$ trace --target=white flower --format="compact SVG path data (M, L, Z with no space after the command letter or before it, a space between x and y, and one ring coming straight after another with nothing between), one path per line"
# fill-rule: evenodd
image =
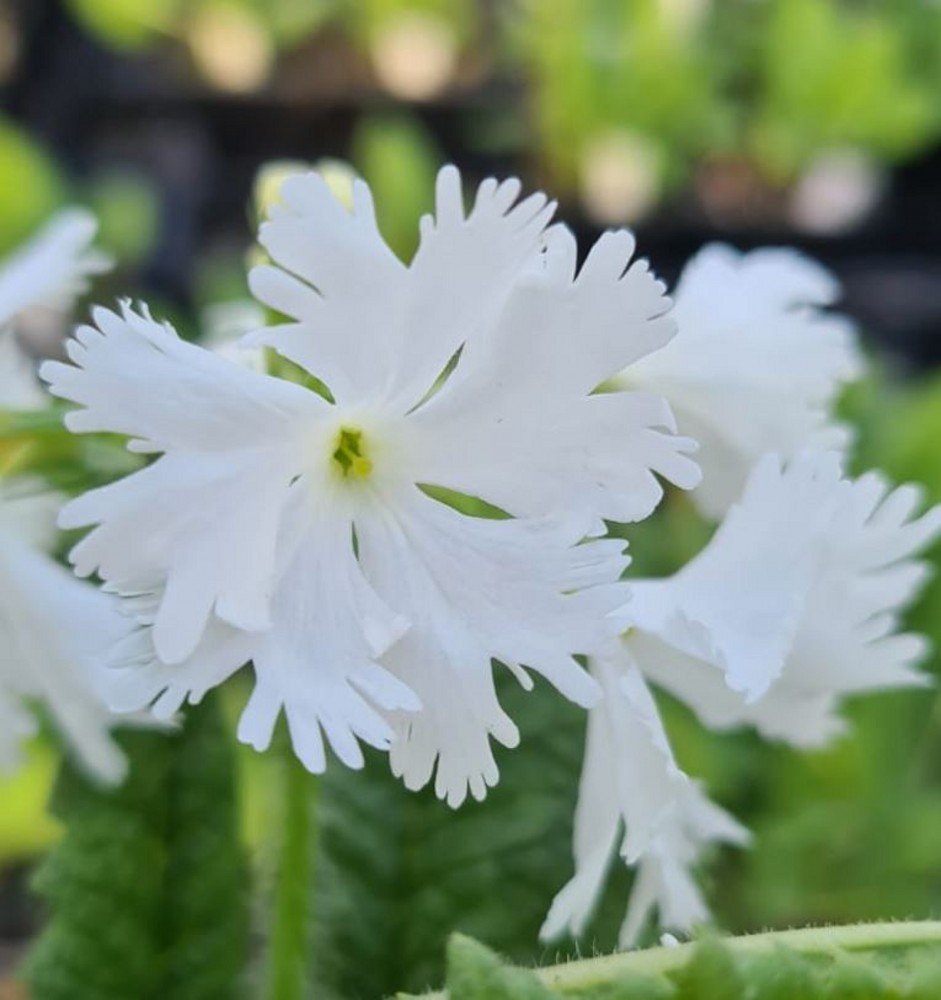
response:
M706 846L712 843L746 844L748 832L705 797L700 788L677 767L658 711L627 640L614 641L602 654L590 659L591 670L602 686L604 697L589 713L585 753L575 818L574 843L575 875L555 898L539 936L550 941L567 931L576 937L582 934L597 904L616 849L627 865L636 866L636 875L619 941L623 949L635 944L649 912L657 907L661 926L685 932L708 917L708 911L691 871Z
M68 309L76 297L87 289L90 278L109 269L111 265L110 259L91 245L97 230L97 220L86 210L74 208L61 211L23 247L0 263L0 326L6 326L21 310L39 305L58 310Z
M658 908L661 925L685 932L708 914L690 871L709 842L745 843L746 831L713 804L677 769L647 684L656 684L686 703L710 728L752 724L765 736L805 747L821 745L839 732L838 703L846 694L925 683L913 667L925 650L922 638L897 632L901 614L926 577L926 566L913 558L941 531L941 506L914 518L920 493L910 485L893 490L874 472L854 481L844 478L836 453L804 453L786 464L768 455L753 470L740 503L732 507L707 548L670 579L632 581L632 598L617 615L630 631L589 663L606 696L591 710L575 826L575 876L556 898L542 932L545 937L582 932L601 890L622 821L627 831L619 852L637 871L621 939L623 947L634 943L650 909Z
M929 568L915 558L941 531L941 506L913 518L921 493L913 485L893 489L875 472L854 480L843 478L837 454L805 453L784 466L776 456L766 456L754 469L740 503L732 508L708 547L674 576L665 581L637 581L623 615L637 629L630 642L646 676L687 702L709 727L751 724L766 736L806 747L822 745L841 731L836 709L843 695L926 683L914 668L927 649L923 637L897 632L901 614L925 581Z
M9 327L17 316L37 307L63 311L70 308L75 298L85 290L91 277L108 269L111 261L91 245L97 229L97 222L91 214L81 209L68 209L59 213L23 247L0 263L0 408L16 410L42 408L49 398L35 378L35 363L20 346Z
M48 402L48 396L37 379L34 360L24 351L11 331L0 330L0 409L16 411L23 410L42 409Z
M651 912L657 909L659 926L686 933L710 918L710 912L694 875L694 869L710 845L726 844L740 847L749 844L750 834L733 817L710 801L696 783L691 783L663 820L649 849L638 859L635 880L631 890L627 912L619 937L620 948L625 949L635 946Z
M84 767L94 777L110 784L123 778L125 758L108 735L113 720L102 699L100 672L93 666L127 629L112 600L58 565L46 552L55 535L56 496L35 493L36 483L15 480L0 484L0 737L0 767L7 768L18 764L21 742L35 731L35 722L22 699L37 699L47 707L53 720Z
M725 245L708 245L687 264L676 289L674 315L680 332L668 345L644 358L621 376L621 383L661 393L674 410L680 430L699 441L703 482L692 496L707 516L718 518L740 494L752 465L765 453L774 452L789 458L804 449L837 449L848 444L848 429L833 422L832 406L843 385L861 376L862 364L853 326L846 318L823 310L839 297L839 284L822 267L790 249L764 249L741 255Z
M250 281L257 297L290 319L250 339L270 346L326 383L333 401L295 384L248 371L179 339L171 329L125 307L120 316L100 309L69 347L74 365L48 364L43 373L55 393L83 405L67 419L75 431L109 430L131 435L133 448L164 454L146 469L70 504L63 525L98 525L72 554L79 574L98 573L121 594L153 594L152 635L130 640L138 659L152 639L158 661L136 665L138 682L123 677L120 698L171 711L253 658L257 684L240 726L241 739L263 748L283 707L300 758L315 772L326 764L322 735L347 765L362 763L358 740L391 751L392 766L412 788L427 783L436 767L436 791L454 805L498 780L489 737L513 746L518 732L496 700L490 660L503 662L529 685L523 664L539 672L571 699L589 705L598 689L571 654L589 652L603 639L598 618L612 603L611 587L625 565L617 542L578 543L605 518L629 520L647 516L662 495L656 473L689 488L699 479L687 440L673 436L670 410L655 396L628 392L594 395L596 386L673 335L662 288L643 262L629 264L635 243L627 232L603 236L576 277L574 239L561 227L546 228L552 209L541 194L517 203L519 182L484 181L470 213L464 213L458 172L448 167L438 176L436 217L423 220L421 246L408 268L390 252L378 233L368 187L357 181L352 212L342 207L315 173L287 181L260 238L275 264L254 270ZM429 495L430 486L482 499L512 515L504 520L469 516Z
M201 318L202 344L214 353L251 370L261 373L266 372L265 348L243 346L242 340L247 334L257 329L265 323L264 310L251 299L229 301L209 306L204 310Z

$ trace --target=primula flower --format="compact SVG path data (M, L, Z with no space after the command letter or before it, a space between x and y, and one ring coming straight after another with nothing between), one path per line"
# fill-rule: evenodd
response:
M836 710L843 695L926 683L925 677L914 669L928 648L923 637L897 631L902 612L919 591L931 569L915 558L941 530L941 506L914 518L922 492L912 484L892 490L880 475L872 471L853 481L842 476L838 455L808 452L784 466L774 455L764 458L753 471L743 498L730 512L707 548L668 581L637 581L625 616L637 630L631 641L648 677L688 702L706 724L718 728L750 723L766 736L806 747L822 745L842 730Z
M622 821L627 833L619 851L627 863L639 866L621 942L633 944L649 909L658 906L662 925L685 931L707 914L690 872L702 848L711 842L744 843L746 832L701 794L674 762L648 683L658 685L685 702L708 727L755 726L764 736L802 747L821 746L842 730L836 711L845 694L924 684L914 667L926 648L921 637L898 632L900 615L926 578L926 566L913 558L941 532L941 506L913 518L921 494L911 485L892 490L876 472L851 480L843 477L838 454L808 452L787 463L767 455L753 470L740 503L732 508L707 548L670 579L632 581L632 600L618 613L630 631L589 664L606 695L591 711L576 818L574 879L557 895L543 932L546 937L583 929L599 896Z
M55 515L59 505L58 497L37 492L38 485L25 479L0 481L0 767L7 768L17 765L22 741L35 732L36 722L23 699L36 699L44 705L81 764L93 777L110 784L123 778L126 760L108 733L113 720L102 699L100 670L94 667L127 629L110 598L80 580L46 554L55 539Z
M853 325L844 317L824 310L839 298L839 284L823 267L790 249L762 249L743 255L724 245L709 245L687 263L676 288L674 313L679 333L663 349L653 352L623 373L615 383L660 393L674 409L680 430L699 442L703 481L692 497L706 515L718 519L739 496L752 466L763 454L773 452L790 458L805 449L836 450L849 444L849 429L834 422L831 409L842 386L861 376L863 367Z
M435 216L422 221L420 246L409 267L393 255L379 235L369 189L358 181L348 212L314 173L286 181L259 238L273 261L250 275L254 294L289 320L252 336L321 380L326 393L253 372L180 340L171 328L125 306L119 315L102 309L69 347L73 366L51 363L42 372L55 393L82 406L67 419L74 431L110 430L132 436L132 448L162 455L146 469L71 502L62 516L64 526L97 525L71 556L79 574L99 573L113 590L144 601L143 633L129 638L117 696L125 709L153 702L160 713L172 712L252 659L257 683L238 729L243 740L264 748L283 707L299 758L314 772L325 766L324 738L351 767L363 762L359 741L390 750L393 769L413 788L428 782L437 764L435 791L454 805L498 780L489 737L512 747L519 733L496 699L491 662L503 662L529 687L528 666L580 705L593 703L598 687L572 656L593 651L604 638L598 618L618 600L613 584L626 564L616 541L580 542L609 518L625 522L648 516L662 494L657 474L687 488L699 480L689 441L675 436L669 407L648 392L594 393L599 384L673 336L663 290L642 260L631 264L635 241L625 231L601 237L576 275L576 244L567 229L547 226L553 209L540 194L518 202L519 182L485 180L465 213L457 171L446 167L438 177ZM480 499L504 513L499 519L471 515Z
M67 310L78 295L85 291L91 277L111 267L110 259L91 245L98 227L95 218L85 210L75 208L61 211L23 247L0 262L0 407L11 409L41 408L48 399L35 377L33 361L20 347L9 328L16 318L31 309Z
M583 933L598 903L615 851L628 865L636 866L635 879L619 940L622 948L634 946L650 911L658 908L661 927L685 931L709 915L691 869L709 843L746 844L749 833L723 810L713 804L676 763L657 707L628 641L616 640L590 662L590 670L602 686L604 697L589 713L584 759L575 818L573 849L576 871L571 881L556 895L539 936L551 941L567 931L577 938Z

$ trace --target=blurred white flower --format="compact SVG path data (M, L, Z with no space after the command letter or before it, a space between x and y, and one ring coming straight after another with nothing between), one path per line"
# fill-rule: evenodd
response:
M657 707L632 652L630 640L621 639L590 661L591 671L603 688L603 699L590 710L574 830L575 877L556 895L540 934L544 940L552 940L567 932L580 937L598 902L615 851L637 871L619 941L623 949L634 945L650 911L658 908L661 927L685 931L707 918L708 911L691 871L709 843L745 844L749 833L711 801L676 765Z
M743 847L750 842L750 833L731 816L708 799L697 784L691 782L662 819L648 850L638 858L635 880L630 893L627 913L619 935L619 945L623 950L635 946L649 916L656 909L660 926L685 933L709 919L710 913L693 871L709 846L723 844Z
M48 398L35 376L35 361L22 349L9 326L18 318L35 309L62 311L69 309L77 296L86 290L90 278L112 266L109 258L91 246L98 226L95 218L85 210L74 208L61 211L23 247L0 262L0 408L20 410L43 407Z
M114 721L102 699L100 666L109 650L126 631L126 624L112 600L92 586L79 581L46 553L55 538L55 515L59 502L56 496L35 492L42 487L28 480L0 481L0 767L7 768L17 765L22 741L35 731L35 720L22 699L38 699L48 710L55 724L89 775L111 784L124 777L125 759L108 732Z
M79 574L97 572L121 594L156 594L152 641L159 661L125 670L119 697L168 713L253 658L257 684L240 724L241 739L264 748L283 707L299 757L315 772L325 766L324 736L344 763L361 765L360 741L391 750L392 767L413 788L427 783L436 769L436 792L456 806L469 791L479 799L498 777L489 737L513 746L519 735L495 697L491 658L504 662L528 686L524 663L583 706L597 698L597 685L571 656L592 651L603 639L599 619L617 598L613 583L625 565L618 542L578 543L607 517L623 521L647 517L662 495L656 473L688 488L699 479L687 440L674 436L669 408L656 396L630 392L594 394L595 387L673 335L662 288L643 262L630 263L635 243L627 232L602 236L576 278L575 239L561 227L546 228L553 209L540 194L518 202L519 182L484 181L468 214L456 169L438 175L436 217L423 220L421 245L410 267L402 264L381 241L367 185L356 182L352 213L339 204L316 173L287 180L260 238L275 265L255 268L250 279L256 296L291 320L253 336L324 381L332 399L288 382L253 373L180 340L171 329L125 307L121 316L100 309L69 347L74 366L50 362L42 371L55 393L83 406L67 418L73 431L109 430L133 436L136 450L164 453L146 469L70 503L61 522L68 526L98 525L71 555ZM510 515L496 520L462 512L479 497ZM455 491L470 499L448 506L429 487ZM151 638L130 641L138 656Z
M61 211L23 247L0 262L0 326L5 326L22 310L35 306L64 310L69 308L76 297L86 290L91 277L110 269L111 259L91 245L97 230L97 222L92 214L82 209L74 208Z
M200 326L203 332L202 344L212 352L243 367L261 373L266 371L265 349L260 347L247 347L241 343L245 335L259 328L265 321L264 312L254 300L244 299L214 304L203 310Z
M708 245L688 263L676 287L674 315L679 327L677 336L661 350L651 353L615 382L660 393L674 409L680 430L699 441L703 482L692 496L706 515L718 519L740 494L752 465L765 453L774 452L789 457L804 449L838 449L848 444L848 429L834 422L833 405L842 387L862 374L862 362L853 325L844 317L823 310L837 300L840 288L833 277L819 265L790 249L762 249L743 255L723 245Z
M658 908L661 926L685 932L708 915L691 873L701 850L711 842L745 843L746 831L707 799L677 768L647 683L658 685L686 703L710 728L752 724L765 736L803 747L819 746L841 732L836 710L845 694L925 683L914 667L926 648L920 637L898 632L901 614L926 578L926 566L914 559L941 531L941 506L914 518L920 494L910 485L893 490L874 472L853 481L843 477L838 455L806 452L787 464L769 455L754 468L740 503L733 507L707 547L671 579L632 581L632 598L618 614L629 632L589 665L604 689L604 699L591 710L575 828L576 877L557 895L543 930L544 937L581 932L594 909L622 822L627 830L619 852L637 871L621 945L634 944L650 909Z
M925 581L929 568L915 558L941 531L941 506L914 518L921 494L913 485L893 489L874 471L854 480L843 478L837 454L807 453L784 465L774 456L766 456L754 469L741 502L733 507L708 547L674 576L664 581L636 581L625 616L635 630L630 642L646 676L683 700L712 728L751 724L768 737L807 747L824 744L842 729L835 710L846 694L924 684L926 679L913 668L927 651L923 637L898 632L901 614Z

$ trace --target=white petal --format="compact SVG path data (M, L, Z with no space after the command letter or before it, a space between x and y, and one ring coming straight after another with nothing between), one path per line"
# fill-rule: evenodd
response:
M290 383L255 373L179 338L170 325L154 321L146 310L137 313L125 302L120 315L99 307L92 313L97 327L81 326L68 346L72 365L48 361L39 372L54 394L84 407L68 415L67 424L75 432L108 431L135 437L137 450L160 451L175 449L224 450L270 444L291 433L291 423L326 412L327 405L316 395Z
M214 303L205 307L200 314L199 325L203 333L202 344L216 354L240 366L259 373L265 373L268 367L264 349L259 347L248 347L242 344L242 339L264 325L265 313L261 306L252 299L247 298Z
M276 265L255 268L249 277L252 291L258 299L296 322L263 330L247 338L249 344L267 344L326 382L339 402L379 393L395 367L395 326L402 320L405 268L386 245L377 228L373 203L367 186L361 181L355 182L352 212L340 203L318 172L290 177L281 187L282 204L274 208L258 237Z
M466 342L487 333L519 273L538 248L540 236L551 212L543 195L534 196L514 207L520 183L484 181L470 213L464 212L459 173L448 166L438 176L436 216L423 219L421 245L408 270L390 254L376 231L368 189L360 181L355 190L357 202L352 215L338 205L316 175L293 180L295 200L262 227L261 240L280 268L262 268L252 272L252 290L263 301L288 315L295 323L258 333L249 342L269 344L325 381L338 401L380 397L403 413L421 401L454 354Z
M590 711L586 750L575 820L575 876L554 900L540 937L549 940L568 930L575 936L581 935L599 897L619 826L623 821L625 833L620 852L626 864L638 866L621 937L622 948L633 944L651 909L659 908L661 926L685 930L709 914L691 873L702 849L710 842L744 843L748 836L735 820L713 805L676 765L657 708L634 659L634 639L614 643L589 662L604 691L604 699Z
M253 658L257 684L240 726L240 738L261 749L267 746L276 717L283 705L297 756L314 773L325 769L324 737L342 762L354 768L364 763L358 741L386 750L392 742L393 730L379 710L419 710L420 702L409 688L376 661L399 641L409 624L385 604L365 579L353 550L351 523L301 513L300 519L306 522L303 539L292 553L272 604L271 629L259 636Z
M402 338L404 370L411 377L399 387L398 397L415 405L424 395L457 351L499 337L495 326L508 298L539 253L545 229L556 207L539 191L517 202L522 185L514 177L499 183L490 177L479 185L471 210L465 213L459 172L449 165L439 172L436 188L436 214L422 218L420 246L409 268L410 306Z
M199 703L207 692L220 684L250 660L257 645L257 635L240 631L212 617L196 649L183 663L167 664L160 661L154 647L152 626L128 621L125 633L109 650L102 681L104 696L113 712L128 713L149 710L160 720L170 720L186 702ZM159 603L160 595L154 594L155 603Z
M297 464L291 450L240 450L229 452L186 452L165 455L152 465L120 481L86 494L65 506L59 523L70 528L95 523L99 525L71 551L71 559L79 575L97 573L118 592L133 590L138 579L156 577L167 581L156 623L155 643L164 662L180 662L194 651L212 611L233 625L255 632L269 625L269 604L275 583L275 549L282 511L288 499Z
M42 700L82 764L93 777L110 784L123 778L125 767L124 757L110 736L109 729L114 722L96 690L92 664L120 634L124 624L110 599L90 586L80 582L41 551L36 550L22 540L6 534L0 539L0 687Z
M416 448L425 481L477 495L517 515L535 516L565 510L589 523L601 517L628 522L648 516L662 494L657 474L687 489L699 482L698 468L686 454L695 447L690 440L676 437L673 416L661 397L645 393L592 394L595 389L629 363L667 343L674 330L662 284L653 277L644 261L629 262L635 244L629 232L608 233L597 243L577 277L573 276L571 236L556 226L548 232L545 258L532 263L516 282L492 336L467 342L455 371L441 391L412 416L419 442Z
M854 482L843 478L836 456L806 453L783 467L777 459L767 457L754 469L740 504L734 506L707 548L669 581L635 581L632 598L616 619L639 630L634 643L644 674L688 703L708 725L720 727L750 723L768 736L803 746L820 745L842 729L835 713L841 697L851 692L923 684L913 667L926 649L919 637L895 633L901 613L926 579L925 567L911 558L941 532L941 508L913 518L919 494L905 487L890 493L880 477L870 474Z
M488 341L471 343L463 360L469 369L483 368L490 377L505 366L515 373L514 386L522 392L535 394L539 388L579 398L587 395L630 363L666 345L676 333L675 321L667 315L671 306L662 282L654 277L646 260L633 260L635 237L626 230L604 233L594 245L577 275L570 265L575 259L574 237L560 225L546 232L544 254L517 280L500 319L499 334ZM481 377L476 371L466 371L465 378Z
M300 540L286 544L282 553L289 563L279 575L279 585L272 601L271 625L264 633L245 633L212 617L194 653L181 663L169 665L158 660L144 600L143 627L133 628L112 651L108 692L111 706L124 712L150 707L159 718L171 717L185 701L197 702L251 659L257 683L239 723L239 739L262 751L269 746L278 717L284 711L298 758L312 771L321 772L326 765L325 739L343 763L358 768L363 761L359 740L387 750L393 731L379 710L418 710L421 704L411 691L375 660L399 639L408 624L380 600L362 575L352 549L351 526L312 515L311 497L306 495L293 505L290 535L300 534ZM159 593L151 603L161 604Z
M651 635L639 631L631 635L631 646L645 677L689 706L707 727L720 730L753 725L765 738L782 740L802 748L821 747L842 732L843 726L836 714L837 702L834 696L803 693L788 684L786 677L774 684L760 700L750 703L739 693L729 687L720 668L708 659L691 655Z
M833 491L841 476L835 457L797 464L784 477L780 462L770 455L756 467L740 504L732 508L709 545L680 571L669 585L670 597L683 617L706 626L717 654L716 664L724 670L728 684L752 702L761 696L781 673L793 645L813 582L819 570L821 536L832 521L839 498ZM649 603L641 583L634 611L643 617Z
M165 662L181 662L194 651L211 612L237 627L252 631L267 627L279 522L292 483L309 463L325 403L312 393L288 383L253 373L180 340L171 329L125 307L122 317L101 309L95 313L101 329L81 328L71 351L75 366L48 362L42 371L55 393L87 407L69 415L68 424L76 430L111 430L136 436L147 448L168 451L154 464L120 481L82 496L65 507L60 524L69 527L99 525L73 550L72 559L81 576L97 572L119 592L144 578L166 581L154 635L158 653Z
M789 458L805 448L845 447L848 434L834 423L831 407L842 385L859 377L863 365L852 325L843 318L817 309L834 301L838 290L835 281L822 268L791 250L763 250L741 256L725 246L709 246L689 262L676 290L674 315L680 332L667 346L629 366L622 375L623 383L661 393L675 410L680 431L700 440L704 485L694 496L707 515L718 517L739 496L752 463L765 452L775 451Z
M624 643L618 642L607 653L590 659L591 671L602 686L603 699L590 710L584 759L575 818L574 841L575 876L555 897L539 937L550 941L566 931L577 937L583 932L600 896L622 822L626 832L620 852L628 864L632 864L650 850L662 822L688 782L675 763L655 704Z
M43 305L58 309L68 308L74 298L86 289L90 277L109 269L112 263L105 255L90 248L97 229L97 222L91 214L81 209L70 209L59 213L20 250L0 263L0 327L4 326L19 312L28 306Z
M697 785L691 783L674 805L659 831L658 839L640 861L619 938L620 948L627 949L636 946L639 935L650 912L655 908L659 911L658 921L660 928L686 933L709 917L709 910L692 873L701 855L712 844L721 842L743 847L749 840L749 833L735 819L708 800Z
M394 602L412 621L412 629L382 660L418 694L424 707L419 715L396 717L397 738L392 750L392 766L412 788L429 782L437 761L436 792L454 806L469 792L479 798L498 776L488 737L513 746L518 738L516 728L498 705L493 686L491 659L524 666L544 676L569 698L586 706L597 696L596 685L571 656L591 650L603 642L602 615L619 600L616 588L605 586L616 581L624 563L618 543L596 542L580 546L570 529L546 522L484 520L461 515L417 492L399 504L398 514L357 522L360 557L370 580L390 604ZM586 586L586 590L569 594L573 586Z
M821 569L807 602L807 611L798 634L788 674L791 682L800 690L815 695L870 690L924 683L924 679L912 670L927 649L920 637L895 634L902 613L929 576L925 566L912 559L941 534L941 507L935 507L919 517L914 516L921 494L910 486L891 491L881 478L871 473L854 482L841 482L840 503L825 537L820 542L823 552Z

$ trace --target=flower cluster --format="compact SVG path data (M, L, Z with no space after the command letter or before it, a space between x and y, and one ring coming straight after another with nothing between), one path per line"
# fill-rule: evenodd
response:
M117 713L148 709L165 720L250 663L256 682L239 724L239 738L263 750L283 713L298 757L314 773L325 769L329 751L350 768L363 765L363 744L387 751L392 769L413 790L430 783L451 806L483 797L499 778L493 743L515 747L520 733L499 702L493 672L506 669L528 690L536 673L588 712L587 743L576 818L574 878L557 896L543 928L546 938L585 927L615 854L638 869L622 940L631 944L655 907L663 925L685 930L707 913L690 871L708 843L744 843L749 835L677 766L652 689L678 696L711 728L750 725L769 738L815 747L840 732L839 702L847 693L922 683L913 667L923 650L919 639L898 633L899 616L925 577L916 557L941 529L941 510L916 517L917 491L890 488L875 474L852 480L842 471L849 435L833 418L834 399L862 368L852 326L828 310L839 290L822 268L787 250L737 254L711 246L692 261L678 284L675 309L625 231L604 234L579 265L575 241L542 194L521 198L519 182L486 180L466 208L458 171L446 167L438 176L434 214L422 220L420 248L406 266L380 237L369 189L358 181L344 207L317 173L289 177L258 236L268 260L250 273L251 289L272 320L243 339L273 358L270 374L184 340L141 305L98 310L68 345L69 362L48 361L40 372L54 394L77 405L65 418L71 431L120 433L153 461L126 477L71 500L60 514L62 527L91 529L70 555L79 576L98 575L129 623L107 654L107 700ZM652 515L668 485L689 492L701 512L722 523L701 554L667 580L631 578L623 543L609 536L610 523L635 524Z
M14 475L16 453L8 454L0 445L0 768L9 768L19 761L22 741L36 731L36 719L27 706L27 699L42 703L91 776L110 783L123 777L126 762L108 734L114 718L107 710L103 692L106 678L103 664L108 650L127 629L112 601L92 587L80 582L49 555L56 542L55 519L61 500L32 477ZM47 399L35 377L30 355L17 344L15 327L30 310L66 311L91 278L109 267L108 259L91 245L98 225L88 213L77 209L62 212L25 247L0 264L0 408L23 411L45 405Z

